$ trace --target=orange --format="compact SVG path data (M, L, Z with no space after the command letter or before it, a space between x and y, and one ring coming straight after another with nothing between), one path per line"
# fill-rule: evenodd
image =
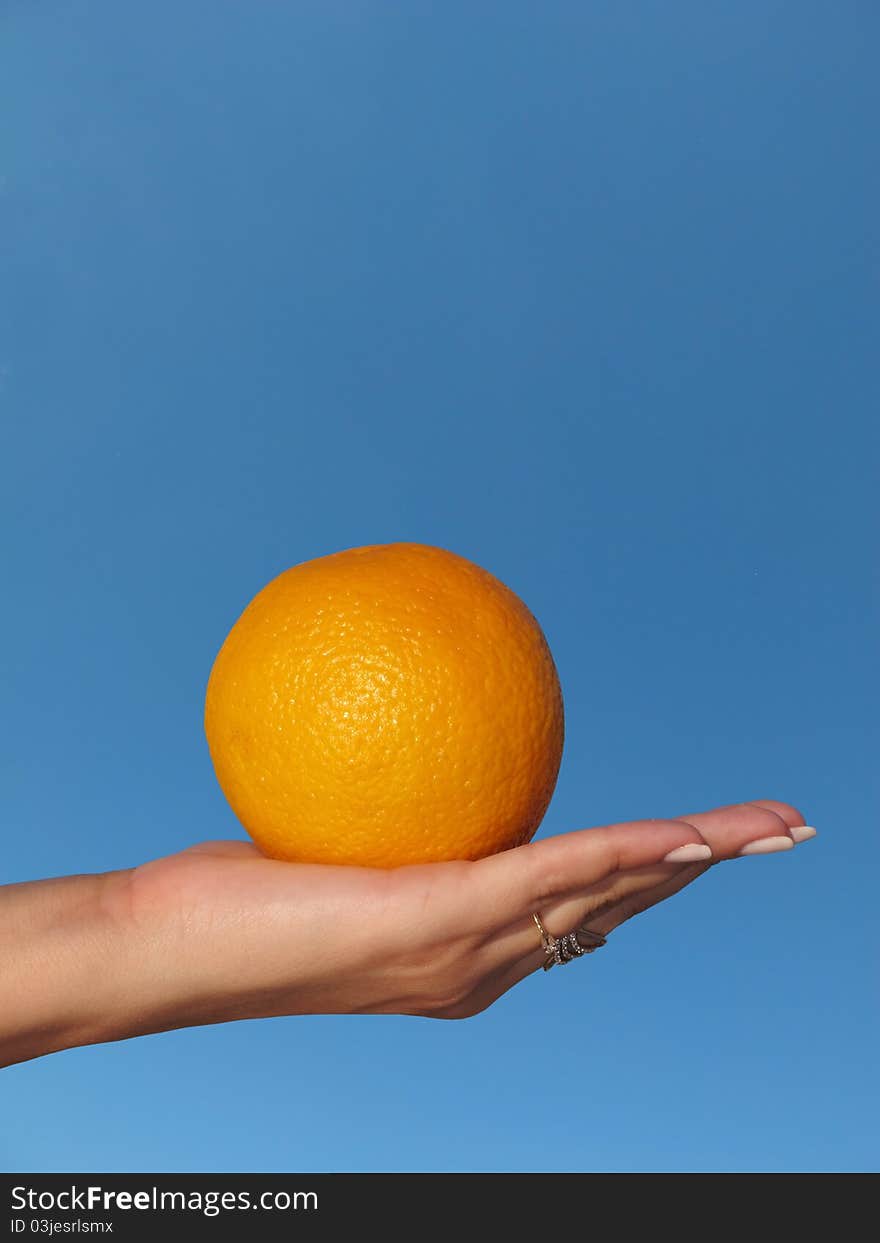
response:
M205 729L217 778L234 812L263 852L278 859L389 868L412 863L482 857L530 841L544 815L556 782L563 745L563 704L556 668L540 626L520 598L484 569L449 551L413 542L354 548L298 564L276 577L255 596L229 633L214 663L207 689Z

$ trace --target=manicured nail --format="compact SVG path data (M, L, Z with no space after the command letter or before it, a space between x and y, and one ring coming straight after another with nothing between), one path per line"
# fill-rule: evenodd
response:
M795 843L801 843L814 837L817 835L817 831L814 827L808 826L794 826L789 831Z
M669 863L683 863L704 861L712 857L712 850L707 844L693 843L688 843L672 850L664 857L663 861Z
M789 836L774 836L753 841L748 843L738 852L738 856L758 855L784 851L792 849L795 843Z

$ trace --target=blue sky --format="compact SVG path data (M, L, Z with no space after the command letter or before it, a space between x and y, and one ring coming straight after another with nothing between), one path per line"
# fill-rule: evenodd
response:
M342 3L245 4L199 0L142 7L80 1L3 7L0 68L4 104L0 368L4 706L0 752L4 809L0 881L126 866L208 837L242 835L214 780L200 723L206 677L227 629L254 592L289 564L353 545L407 539L447 546L489 568L521 595L540 619L560 667L568 719L562 774L541 834L764 797L794 802L821 835L790 854L720 866L682 896L621 929L601 956L527 981L481 1016L460 1024L409 1018L298 1017L198 1029L50 1056L0 1075L0 1169L17 1170L864 1170L876 1168L876 664L877 599L868 582L876 531L877 323L876 8L864 3Z

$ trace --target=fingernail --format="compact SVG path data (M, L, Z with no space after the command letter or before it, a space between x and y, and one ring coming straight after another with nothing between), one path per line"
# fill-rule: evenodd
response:
M789 831L791 836L795 843L801 843L814 837L817 835L817 831L814 827L808 826L794 826Z
M748 843L738 852L738 856L758 855L784 851L792 849L795 843L789 836L774 836L753 841Z
M709 845L697 843L688 843L672 850L664 857L663 861L669 863L682 863L704 861L712 857L712 852Z

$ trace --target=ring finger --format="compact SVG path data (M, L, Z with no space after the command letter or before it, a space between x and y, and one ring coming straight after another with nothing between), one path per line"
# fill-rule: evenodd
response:
M629 917L621 913L625 910L645 909L660 899L660 894L671 893L687 884L711 865L707 862L698 864L659 864L649 867L618 872L578 893L565 895L544 903L538 914L549 934L558 938L575 929L586 926L604 936ZM534 958L536 949L543 956L534 919L520 918L501 935L495 934L491 943L496 961L503 966L514 964L525 958L532 959L532 969L543 962L543 957Z
M584 901L569 900L553 908L546 918L541 917L547 931L556 938L583 927L602 936L607 936L630 918L672 895L690 883L709 868L710 864L694 864L675 869L673 874L652 885L635 887L612 903L597 907L592 894ZM503 994L526 977L543 967L547 957L537 928L532 920L532 928L519 928L516 943L510 938L505 946L505 961L483 978L479 992L486 994L484 1004Z

